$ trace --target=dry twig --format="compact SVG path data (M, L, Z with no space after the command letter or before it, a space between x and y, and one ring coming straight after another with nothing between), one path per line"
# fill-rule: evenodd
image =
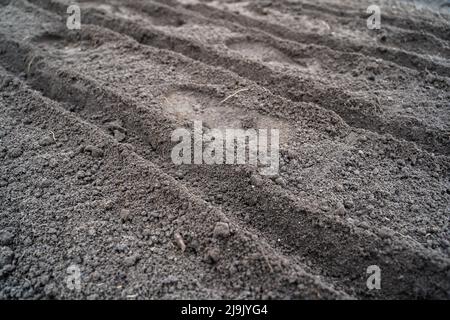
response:
M218 104L221 104L225 102L234 96L242 92L247 91L250 89L248 88L244 88L242 89L241 89L235 92L224 99Z

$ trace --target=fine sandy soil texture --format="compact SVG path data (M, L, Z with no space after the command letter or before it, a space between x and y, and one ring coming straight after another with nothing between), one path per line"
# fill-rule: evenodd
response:
M411 2L377 1L381 8L381 30L369 30L366 26L368 1L308 1L80 0L81 30L69 30L66 25L68 0L0 0L0 298L115 299L241 298L246 299L311 299L450 298L449 180L450 158L450 24L444 10L418 10ZM276 128L280 130L280 171L276 177L262 176L250 165L175 165L170 159L173 129L192 126L193 120L202 120L206 128ZM375 264L381 271L381 289L368 290L366 269ZM79 271L79 282L73 281L73 270Z

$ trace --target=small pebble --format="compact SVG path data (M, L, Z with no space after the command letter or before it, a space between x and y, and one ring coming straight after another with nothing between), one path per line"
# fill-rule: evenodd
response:
M264 181L263 180L261 177L255 174L253 174L250 179L251 184L254 186L258 186L258 187L262 185Z
M118 142L122 142L126 139L126 135L122 132L118 130L114 130L114 137Z
M211 248L207 250L206 255L206 261L211 264L213 264L217 263L220 259L220 250L216 248Z
M21 156L23 152L21 148L17 147L13 147L13 148L8 149L8 156L13 159L16 158L20 157Z
M335 210L334 214L335 212L335 214L340 216L344 216L346 212L345 211L345 207L341 204L339 204Z
M48 136L46 136L39 140L39 142L38 142L40 146L47 146L53 144L55 142L52 137Z
M344 201L344 207L347 209L351 209L355 206L354 205L353 201L352 201L348 199Z
M136 254L125 258L124 261L125 265L129 267L134 266L137 262L139 260L139 256Z
M218 222L215 226L213 233L213 236L216 238L225 238L229 236L230 234L230 229L228 224L224 222Z
M14 252L8 247L0 247L0 268L4 268L3 267L12 263L14 255Z
M174 235L175 241L178 246L182 252L184 252L186 248L186 246L182 237L179 233L175 233Z
M286 183L283 178L279 177L278 176L275 180L275 184L276 183L279 185L284 187L285 185L286 187Z
M1 230L0 233L0 246L5 246L10 245L13 243L14 235L10 232L5 230Z
M124 222L131 221L132 219L131 213L130 210L126 209L121 209L120 214L120 218L122 222Z
M128 248L128 246L126 244L122 243L118 243L115 247L115 251L121 253L121 252L125 252Z
M103 152L100 148L97 147L92 145L89 145L84 148L85 151L90 153L93 157L98 158L103 157L104 153Z

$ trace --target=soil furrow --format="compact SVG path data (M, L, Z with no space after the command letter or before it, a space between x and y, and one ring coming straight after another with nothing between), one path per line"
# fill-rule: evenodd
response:
M253 28L261 30L282 38L302 43L310 43L327 46L335 50L346 52L358 52L376 58L391 61L399 65L414 69L419 71L428 70L443 76L450 77L450 69L448 62L444 63L436 62L428 58L425 58L420 55L400 49L390 48L384 45L372 46L374 45L366 45L359 42L357 43L353 40L346 39L337 35L331 36L324 34L319 34L312 32L302 32L302 30L293 30L287 26L270 21L264 16L257 17L250 13L242 6L238 6L238 13L234 13L232 9L200 3L198 4L190 4L182 7L190 10L201 13L206 17L210 18L226 20L231 24L237 23L248 28Z
M384 1L380 5L382 12L383 23L391 27L395 27L405 31L416 30L421 33L428 33L429 36L436 37L446 41L450 41L450 37L448 31L449 25L444 16L440 19L436 19L436 15L429 11L424 10L416 12L410 12L414 5L405 3L404 1L396 1L396 8L392 7L388 2ZM309 13L313 13L320 16L327 15L333 16L337 19L341 19L348 22L348 19L361 19L366 20L365 12L368 6L372 4L370 1L358 2L356 10L354 6L345 6L341 4L339 7L330 3L324 3L303 1L301 4L289 3L285 1L280 1L279 6L285 6L290 9L302 11L302 9ZM414 15L414 21L410 18Z
M386 96L373 95L368 99L365 93L369 88L367 84L361 81L361 88L366 90L358 94L348 93L340 88L324 85L322 81L318 82L312 73L310 67L303 67L302 63L309 64L311 59L293 60L288 57L283 58L281 51L266 45L270 49L258 48L258 43L263 43L267 41L241 36L241 39L235 37L223 42L221 50L217 50L217 43L213 46L186 39L180 35L172 34L177 31L173 29L171 34L156 29L142 28L132 21L113 17L109 17L86 8L85 17L87 22L97 24L128 35L132 37L141 43L179 52L194 59L213 65L218 64L260 84L269 89L273 92L294 101L302 101L313 102L336 112L350 125L381 133L390 133L397 137L416 142L426 149L431 151L448 154L450 143L445 119L441 117L442 112L434 119L419 121L410 117L403 109L423 110L424 117L429 117L435 113L430 111L429 102L425 105L419 101L409 100L406 94L402 99L404 105L400 109L392 107L392 99L389 92ZM245 59L229 50L236 48L239 53L246 49L240 45L250 42L249 49L252 55L259 50L265 54L272 52L273 60L265 62ZM384 78L379 86L375 84L370 84L372 91L376 88L381 92L394 85L390 79L390 69L383 70L376 62L371 62L377 77ZM53 6L46 7L60 13L63 7L54 2ZM434 97L442 95L442 90L437 89L427 95ZM350 79L347 87L354 87L360 82ZM430 78L431 83L441 84L448 86L445 79L440 82L436 82ZM411 78L411 84L414 77L405 73L402 77ZM442 125L435 123L440 117ZM341 74L335 73L336 81ZM437 100L435 105L440 106L441 102ZM329 76L333 77L333 73L326 72ZM404 87L405 93L411 90ZM302 76L294 75L300 71ZM354 57L349 57L350 61L354 61ZM379 75L385 71L386 76ZM390 109L396 109L394 114ZM368 63L362 60L362 64ZM446 97L442 96L443 102Z
M407 128L403 111L395 109L407 93L427 83L421 79L397 88L393 78L376 84L377 91L390 96L393 102L383 110L368 99L375 96L362 80L344 77L339 84L338 71L350 72L352 63L339 69L339 62L358 58L357 65L373 60L358 54L340 53L321 46L306 46L259 33L223 20L206 19L192 11L152 3L119 1L82 2L83 24L79 32L65 29L65 3L31 0L11 3L0 11L0 105L5 112L0 119L0 193L6 210L0 221L3 242L6 236L5 230L17 235L7 248L13 251L13 267L0 265L0 297L155 298L436 298L449 299L449 265L448 218L450 158L446 155L436 155L423 150L427 148L447 155L444 142L421 141L421 150L415 143L396 139L379 126L396 125L416 136L408 140L417 141L448 127L420 122L424 119L433 120L446 115L445 109L433 107L428 119L419 117L420 104L444 99L446 89L434 82L428 93L412 104L413 122L425 129ZM175 128L191 130L194 121L202 121L204 134L215 128L260 129L275 128L280 130L279 173L272 177L263 176L253 165L175 165L170 155L174 145L170 137ZM68 291L62 278L71 262L84 268L82 293ZM383 290L368 290L366 268L373 264L382 268ZM379 71L384 78L390 67L409 82L421 75L416 72L381 60ZM376 126L361 115L379 118ZM363 106L350 112L348 102ZM377 127L371 131L357 128L356 121L366 128ZM301 89L310 95L286 92ZM48 263L39 262L48 251ZM352 91L343 87L354 82Z
M358 34L366 43L373 42L382 42L384 45L422 54L429 55L429 54L444 58L450 56L449 46L446 40L437 36L440 33L435 30L431 33L426 31L428 29L421 26L420 28L416 25L403 28L390 24L389 22L404 19L400 13L395 19L387 12L387 7L381 4L380 7L382 11L382 26L381 30L370 30L360 26L365 26L367 17L366 10L369 4L365 8L362 6L356 10L348 8L345 10L340 10L340 15L335 12L331 12L327 10L326 6L317 5L303 2L298 4L286 3L282 1L268 5L261 3L249 1L249 6L253 11L268 14L268 13L293 15L295 19L302 21L302 19L316 19L320 22L324 22L331 26L334 32L350 34L350 30L359 30Z
M360 235L361 230L352 232L352 226L335 218L323 218L308 220L317 215L314 210L296 207L296 201L291 197L286 195L274 193L272 185L269 193L264 193L264 189L257 192L247 192L247 196L243 200L250 206L237 208L249 210L252 206L255 213L264 214L255 226L264 232L269 232L274 236L280 237L284 235L296 234L300 232L306 236L298 243L288 239L285 240L287 244L295 253L304 255L316 263L319 261L320 266L319 269L326 270L321 272L326 275L345 278L348 274L363 268L367 261L366 253L372 251L368 248L380 247L382 242L377 246L373 246L373 241L377 242L382 241L381 236L373 236L372 240L368 234L363 232L364 236ZM420 253L420 248L410 249L411 244L403 243L396 239L397 246L402 247L406 250L400 261L396 261L394 265L385 261L392 260L391 253L382 253L378 263L382 264L384 269L389 270L386 275L391 283L395 282L394 275L399 273L397 268L403 269L410 265L410 259L415 259L422 254L425 259L428 254ZM68 92L64 86L54 89L42 88L40 89L51 93L53 98L60 99L65 96L69 97L69 101L73 103L79 107L84 105L87 106L94 103L89 97L84 90L73 93L73 88L78 86L71 85ZM311 241L322 236L324 242L326 238L326 243L319 242L319 246L331 247L330 241L338 234L341 235L336 247L344 259L352 259L351 267L342 269L342 261L338 260L334 260L336 264L330 263L331 257L335 257L337 252L328 250L324 256L311 245ZM72 74L66 71L50 70L41 73L51 75L56 74L65 75L66 79L63 81L40 76L36 76L35 85L39 84L44 85L49 84L51 88L59 83L67 83L69 79L78 78L80 75ZM248 184L244 181L238 179L228 172L226 179L233 185L238 185L234 195L232 190L224 190L226 195L223 199L229 198L230 203L237 202L239 197ZM409 290L403 278L401 290L393 288L398 285L396 284L386 290L394 296L402 295L402 292ZM349 244L356 244L363 247L364 255L355 258L355 247ZM36 58L36 63L30 69L31 73L40 73L36 68L41 68L39 58ZM76 97L85 96L88 102L83 103L78 100L70 101L72 95ZM291 222L285 223L299 218L302 216L306 217L299 220L299 224L293 227ZM106 101L107 104L115 101L107 99L103 94L101 101ZM195 176L204 171L194 169L193 174ZM342 234L346 234L350 232L350 239L342 238ZM427 270L434 270L433 263L427 266ZM214 185L208 182L203 188L206 189ZM216 176L216 181L223 181L224 177ZM122 108L118 108L115 113L120 116ZM343 252L341 248L349 248L349 253ZM273 230L269 230L267 226L273 227L274 225L278 227ZM326 236L326 231L331 229L332 233ZM92 91L94 93L99 90L94 88L86 92ZM434 277L432 274L426 274L426 278ZM418 294L428 295L430 292L422 292ZM22 70L26 68L27 64L23 63ZM137 131L145 131L149 129L142 128ZM379 255L379 251L374 251L374 255ZM436 279L436 285L439 285L440 280ZM285 208L283 212L279 212L281 207ZM57 92L61 97L56 96L53 92ZM338 227L342 222L342 231ZM323 224L321 229L316 226ZM439 294L433 291L432 295ZM238 170L239 176L243 175ZM266 203L264 199L270 199ZM130 129L129 123L126 128ZM425 263L430 260L426 258ZM42 70L47 70L44 66ZM400 268L396 263L400 263ZM99 37L93 36L94 39ZM411 278L408 282L413 281ZM12 51L8 54L12 55ZM392 237L388 234L388 238ZM371 240L367 240L368 236Z
M194 196L178 182L165 174L154 164L141 158L126 145L118 143L101 129L79 119L72 113L62 110L57 104L39 96L26 88L16 88L22 84L15 81L15 92L7 97L7 102L14 107L10 112L18 119L24 115L33 116L33 128L43 127L55 130L55 135L61 143L46 146L47 151L52 152L56 148L55 155L69 154L81 164L97 162L99 168L91 182L81 181L77 183L81 199L86 197L85 192L93 193L94 197L90 201L101 203L105 199L94 190L99 186L113 190L120 178L114 175L133 177L133 186L130 193L137 199L147 198L145 207L137 205L132 198L126 199L119 198L105 209L102 205L92 218L79 211L74 217L65 215L67 229L73 228L74 224L78 224L75 230L80 230L82 218L92 227L102 215L109 228L109 232L115 231L122 223L119 214L121 207L126 207L133 212L129 219L133 222L116 237L119 241L121 233L139 239L142 244L156 249L144 255L156 262L164 255L174 256L172 264L163 274L170 270L175 283L182 289L173 294L173 284L169 281L165 287L151 285L152 281L152 272L139 277L115 282L135 291L140 287L139 297L170 297L170 294L190 296L189 292L199 285L205 292L205 297L225 298L242 294L238 288L244 281L250 290L248 294L259 298L259 284L265 283L275 289L273 297L285 297L312 298L325 297L346 298L345 294L339 293L321 283L298 267L289 265L286 259L276 253L261 239L255 240L255 235L238 227L217 208L212 207ZM216 221L228 221L233 235L226 241L215 241L209 231ZM103 155L101 160L96 161L86 154L73 152L80 143L85 144L102 145ZM112 287L102 288L94 288L99 279L94 278L90 286L85 292L100 295L110 294L125 297L123 292ZM220 263L212 267L204 259L203 253L207 254L210 245L222 250ZM73 247L77 247L81 255L86 249L75 237L67 241L67 250L65 254L75 260L78 253ZM182 234L188 247L186 253L179 253L179 249L173 244L173 233ZM153 234L163 234L154 244L144 230L150 226ZM82 263L85 268L96 267L92 257L86 256ZM123 260L123 253L114 251L113 245L107 252L111 255ZM56 281L65 273L64 269L52 270ZM164 216L154 217L146 212L159 211L164 207ZM47 294L47 288L32 290L34 295ZM146 259L141 259L135 268L146 269ZM21 197L11 201L12 208L26 199ZM35 242L37 249L46 238L39 236ZM301 285L313 290L295 293ZM138 168L140 173L128 173L127 167ZM64 214L64 209L46 208L51 212L55 210L60 214ZM17 241L16 252L20 254L21 241ZM238 246L240 255L228 255L227 252L236 252ZM48 173L48 179L62 179ZM64 255L57 258L64 267ZM124 266L119 264L115 267L125 269L135 266ZM230 271L234 268L240 269L245 274ZM62 171L68 163L57 165ZM72 136L68 141L61 138L66 135ZM27 128L20 128L30 133L30 123ZM73 297L70 292L66 292L66 298ZM75 168L68 168L67 173L73 172ZM171 216L170 222L165 219L165 215ZM28 107L36 103L40 108ZM205 282L214 289L209 291ZM20 273L23 268L17 268L15 272ZM142 283L148 283L149 287L142 287ZM122 163L129 163L125 168ZM67 204L69 209L74 204ZM114 270L105 270L109 273Z

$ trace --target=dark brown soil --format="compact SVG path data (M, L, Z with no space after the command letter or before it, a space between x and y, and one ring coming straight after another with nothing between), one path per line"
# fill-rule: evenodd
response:
M245 298L252 299L309 299L450 298L450 240L449 236L450 188L450 24L445 15L386 0L382 10L382 28L378 31L365 27L369 1L271 1L119 0L81 1L82 30L69 31L66 26L68 0L0 0L0 298L115 299ZM275 178L261 176L250 166L174 165L170 158L172 131L199 119L211 127L240 125L245 121L256 127L275 127L281 130L280 174ZM68 267L74 265L81 269L81 291L69 290L66 281ZM381 290L368 290L366 283L370 264L381 267ZM246 89L221 104L230 94Z

